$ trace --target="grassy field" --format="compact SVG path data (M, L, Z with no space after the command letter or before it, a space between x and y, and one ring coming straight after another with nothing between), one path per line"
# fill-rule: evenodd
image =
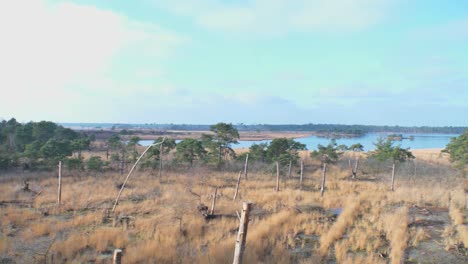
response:
M294 168L291 179L281 174L280 192L275 192L276 176L252 164L248 179L242 179L237 200L233 200L238 173L233 171L216 171L200 167L165 172L161 178L139 170L132 176L114 215L109 210L126 175L111 173L88 175L83 172L64 171L62 198L62 205L57 208L57 173L11 173L0 176L0 264L12 259L18 263L111 263L114 248L124 249L123 263L232 263L235 241L239 223L237 212L241 211L242 201L252 201L254 205L250 220L243 263L467 263L468 234L466 202L467 183L464 176L450 167L445 156L438 155L438 150L414 151L417 158L415 164L401 165L397 171L396 188L394 192L389 191L389 169L375 169L373 165L364 162L356 180L350 180L346 157L337 165L330 168L324 197L320 197L320 165L302 153L306 164L303 187L299 186L298 168ZM205 219L196 208L200 203L210 206L216 186L218 190L214 219ZM29 179L31 191L23 191L23 181Z

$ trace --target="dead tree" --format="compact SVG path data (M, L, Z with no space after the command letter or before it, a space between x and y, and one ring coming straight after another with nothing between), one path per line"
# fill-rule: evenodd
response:
M289 165L288 174L288 178L291 178L292 162L292 160L290 160Z
M351 160L349 160L349 165L351 169L352 177L351 175L352 179L356 179L357 172L359 167L360 158L358 157L357 156L354 167L351 167Z
M327 169L327 163L323 163L322 175L321 186L320 193L320 195L322 198L325 190L325 188L326 175Z
M214 215L216 203L217 193L218 188L216 186L212 201L212 207L211 205L210 215L214 216L212 215Z
M248 228L250 209L251 211L252 203L250 202L244 202L240 221L240 224L236 241L234 256L233 264L242 264L243 254L245 250L245 246Z

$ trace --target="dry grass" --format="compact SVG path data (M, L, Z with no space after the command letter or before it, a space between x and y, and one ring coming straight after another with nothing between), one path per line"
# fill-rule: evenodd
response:
M461 187L464 179L442 175L438 178L411 179L399 174L395 193L388 191L387 179L372 175L377 181L360 180L352 181L344 179L350 174L347 170L331 167L328 175L326 192L323 198L319 195L320 171L306 171L303 189L299 191L298 178L281 179L281 192L274 192L275 176L270 174L250 172L248 180L242 180L238 200L233 203L237 173L211 171L206 169L194 169L184 173L167 173L160 179L140 170L132 176L123 194L115 215L129 217L130 222L127 230L119 222L114 226L106 211L111 206L125 175L110 173L98 176L63 177L62 207L56 208L56 179L54 174L32 178L31 185L41 191L40 195L25 193L20 189L22 177L9 176L0 181L0 201L12 202L0 205L0 253L15 256L20 263L25 262L20 253L23 247L36 247L37 241L52 241L48 256L53 255L56 262L79 263L88 262L109 263L111 249L123 247L125 263L228 263L232 260L238 222L236 211L240 211L242 201L253 201L254 205L248 232L245 263L315 263L326 262L349 263L401 263L408 246L416 249L420 242L432 240L426 227L408 228L409 221L408 210L412 206L448 209L448 192L453 194L449 213L453 224L445 233L449 245L459 243L468 244L467 228L464 224L464 193ZM206 221L195 208L200 203L210 206L214 187L218 187L216 213L219 217ZM343 209L335 218L332 210ZM388 258L380 257L390 251Z
M390 257L391 263L394 264L403 263L404 259L403 260L405 250L407 246L408 240L408 232L407 234L408 220L407 218L408 210L405 206L397 209L394 213L386 214L382 216L383 229L385 230L387 238L390 242L390 249L391 247Z
M330 228L326 233L321 236L320 241L320 246L318 251L321 256L325 255L328 251L329 247L333 244L333 242L340 238L344 233L347 227L352 224L356 217L359 213L360 205L360 200L355 200L351 196L351 201L345 205L343 212L339 216L337 220Z

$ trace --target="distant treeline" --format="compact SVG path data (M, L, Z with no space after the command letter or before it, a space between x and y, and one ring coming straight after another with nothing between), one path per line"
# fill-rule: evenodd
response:
M461 127L447 126L441 127L419 126L385 126L363 125L320 124L314 124L310 123L301 125L291 124L276 125L264 124L256 124L252 125L240 124L235 124L234 127L240 131L287 131L327 133L338 133L354 135L358 136L370 133L388 132L391 133L433 133L456 134L462 134L468 127ZM103 124L81 123L62 123L65 127L80 128L117 129L150 129L173 130L207 131L209 130L211 125L199 124Z
M81 152L89 147L94 138L93 135L89 137L83 133L79 133L73 130L48 121L20 123L13 118L8 121L4 120L0 122L0 170L18 167L23 167L24 169L35 168L51 168L57 165L57 162L71 156L72 154L76 154L81 158ZM74 160L68 160L67 161L74 162Z

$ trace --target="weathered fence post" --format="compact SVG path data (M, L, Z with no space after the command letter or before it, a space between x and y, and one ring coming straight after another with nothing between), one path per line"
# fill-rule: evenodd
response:
M216 202L217 190L218 189L216 186L212 201L211 212L210 210L210 215L214 215Z
M61 185L62 177L61 173L62 167L62 161L59 161L58 168L58 185L57 202L57 206L60 206L61 204L61 190L62 186Z
M304 162L305 161L301 160L300 175L300 189L302 189L303 178Z
M238 176L236 189L233 199L233 201L235 201L238 194L239 186L240 188L240 183L241 179L242 171L240 171Z
M394 161L392 165L392 169L391 184L391 191L394 191L394 187L395 173L395 163Z
M280 176L279 167L279 163L280 162L276 161L276 171L277 175L276 188L276 189L274 190L279 191L279 184Z
M124 252L120 249L116 249L114 250L113 259L113 264L121 264L122 262L122 252Z
M244 202L240 221L240 224L236 241L234 256L233 264L242 264L243 253L244 253L247 234L248 228L250 209L251 211L252 203L250 202Z
M292 162L292 160L290 160L288 172L288 178L291 178Z
M248 174L248 165L249 153L248 155L247 153L245 162L244 167L244 178L247 179L248 177L247 178Z
M326 174L327 168L327 163L324 163L323 166L322 177L320 193L320 195L322 198L324 193L325 187Z

